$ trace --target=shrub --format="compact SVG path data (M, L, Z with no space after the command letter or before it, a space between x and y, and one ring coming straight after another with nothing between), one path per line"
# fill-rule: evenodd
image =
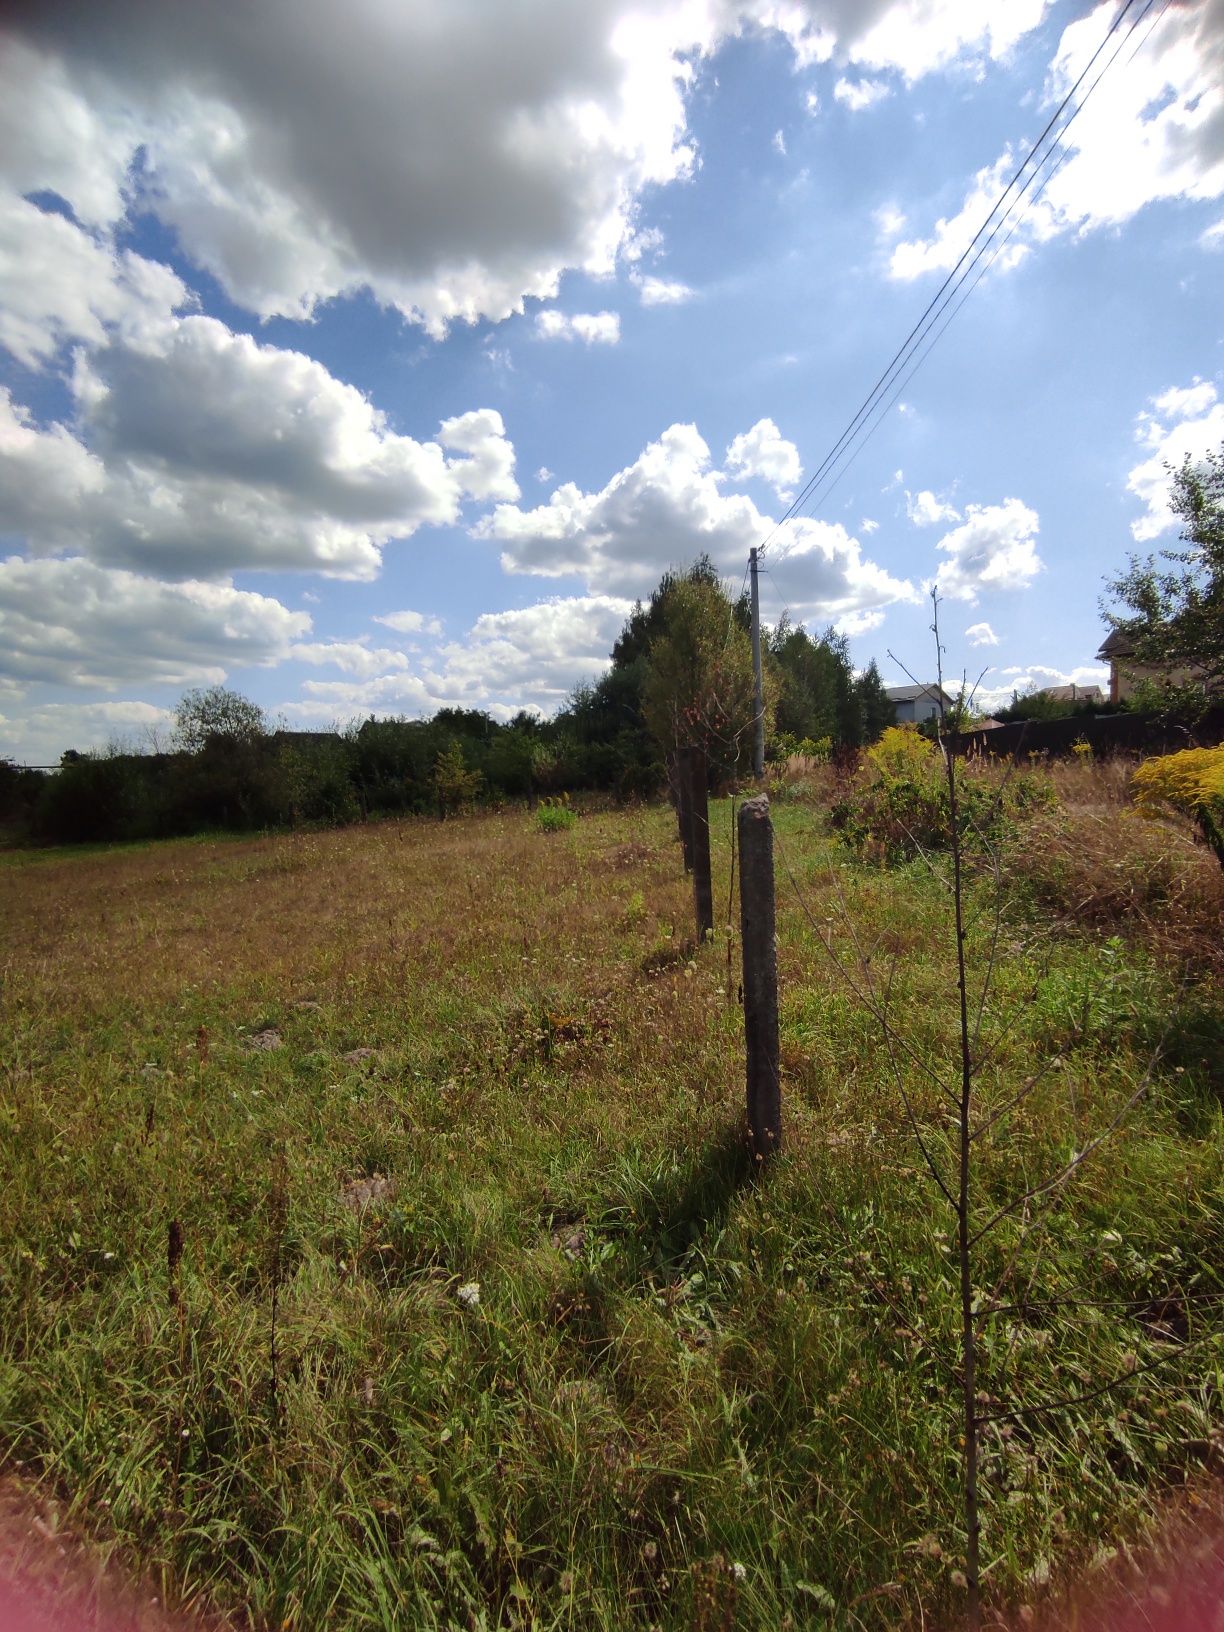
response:
M577 820L577 813L570 807L568 794L564 794L544 799L536 811L535 824L538 830L548 833L565 831L575 827Z
M1224 745L1213 748L1189 749L1149 760L1137 767L1132 780L1136 808L1145 815L1159 815L1171 809L1191 817L1197 824L1203 838L1224 868Z
M877 743L866 752L862 769L832 808L831 820L846 842L863 856L888 861L904 860L922 851L947 849L950 839L947 776L939 748L910 725L887 728ZM1020 813L1054 804L1054 795L1047 778L1033 772L999 771L982 764L954 761L960 816L961 842L967 851L980 850L1008 833Z

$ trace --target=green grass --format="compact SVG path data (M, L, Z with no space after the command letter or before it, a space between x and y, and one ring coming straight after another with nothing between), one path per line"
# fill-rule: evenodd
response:
M912 1049L949 1077L956 1015L946 894L919 865L882 872L850 861L802 801L777 808L786 1154L753 1183L739 1143L743 1072L737 948L727 926L730 806L711 805L719 925L713 945L692 949L690 900L668 812L588 813L572 830L543 835L521 813L9 862L0 873L6 940L0 1129L0 1432L8 1458L69 1496L78 1523L148 1567L172 1596L209 1602L260 1627L716 1628L895 1627L955 1614L960 1557L956 1278L950 1213L925 1175L880 1031L818 945L816 926L861 977L866 956ZM987 1593L1012 1604L1127 1534L1205 1457L1219 1431L1224 1273L1221 1002L1124 938L1085 933L1050 941L1019 920L1004 926L980 1092L985 1113L1056 1053L1061 1061L980 1147L980 1216L1044 1177L1105 1126L1164 1040L1146 1099L1058 1197L1048 1225L1023 1241L1012 1219L982 1243L977 1281L985 1290L1018 1248L1008 1311L988 1320L981 1388L991 1412L1083 1393L1134 1368L1133 1380L1080 1406L988 1429L983 1493ZM900 1068L937 1160L950 1161L952 1135L937 1088L906 1056ZM973 937L978 972L993 923L983 895ZM182 1226L184 1258L172 1277L166 1254L171 1221Z

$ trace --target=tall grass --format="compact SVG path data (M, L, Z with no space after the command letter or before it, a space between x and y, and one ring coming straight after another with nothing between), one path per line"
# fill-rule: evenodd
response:
M262 1627L899 1627L950 1614L959 1604L955 1258L930 1202L878 1031L829 967L793 894L778 902L787 1151L765 1183L748 1183L741 1151L742 1029L724 947L685 944L691 905L665 811L596 814L553 836L527 830L520 814L25 861L0 866L5 982L0 1120L0 1430L9 1462L67 1495L80 1527L120 1544L172 1593ZM1219 1002L1204 990L1131 1126L1063 1198L1014 1302L988 1323L978 1385L994 1408L1135 1367L1135 1383L1061 1415L987 1430L982 1465L984 1591L992 1602L1035 1602L1045 1583L1127 1533L1218 1444L1219 1295L1224 1288ZM1015 919L999 974L1015 1014L981 1086L989 1110L1056 1048L1061 1057L981 1163L983 1195L1009 1195L1076 1145L1144 1066L1179 986L1179 973L1124 935L1079 933L1042 945ZM942 891L920 868L859 865L799 795L774 814L789 865L833 939L897 957L892 1002L914 1048L936 1055L952 1047ZM712 807L716 878L727 879L729 809ZM918 1079L909 1089L937 1138L941 1109Z

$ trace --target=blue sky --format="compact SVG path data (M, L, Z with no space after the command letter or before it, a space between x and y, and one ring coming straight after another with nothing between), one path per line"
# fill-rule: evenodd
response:
M44 764L70 746L165 743L174 702L188 686L226 682L293 726L458 706L552 711L603 663L632 600L704 549L737 587L751 546L766 538L763 614L847 631L856 663L876 657L888 682L932 670L927 588L938 581L949 670L983 678L985 699L1047 682L1099 680L1100 592L1131 552L1173 544L1163 464L1224 443L1224 0L1133 0L1113 38L1123 46L1067 134L1050 184L835 487L776 533L773 525L819 465L1121 9L1060 0L357 0L222 0L204 8L122 0L83 5L7 6L0 61L0 754Z

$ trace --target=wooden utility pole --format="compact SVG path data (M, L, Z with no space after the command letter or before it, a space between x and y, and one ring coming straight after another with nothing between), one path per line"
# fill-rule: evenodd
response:
M753 547L750 552L751 614L751 637L754 679L754 723L753 774L758 779L764 776L764 714L757 548Z
M775 899L772 827L767 796L760 795L745 801L738 812L743 990L745 1016L747 1111L754 1160L764 1163L780 1149L782 1139L777 964L775 934Z

